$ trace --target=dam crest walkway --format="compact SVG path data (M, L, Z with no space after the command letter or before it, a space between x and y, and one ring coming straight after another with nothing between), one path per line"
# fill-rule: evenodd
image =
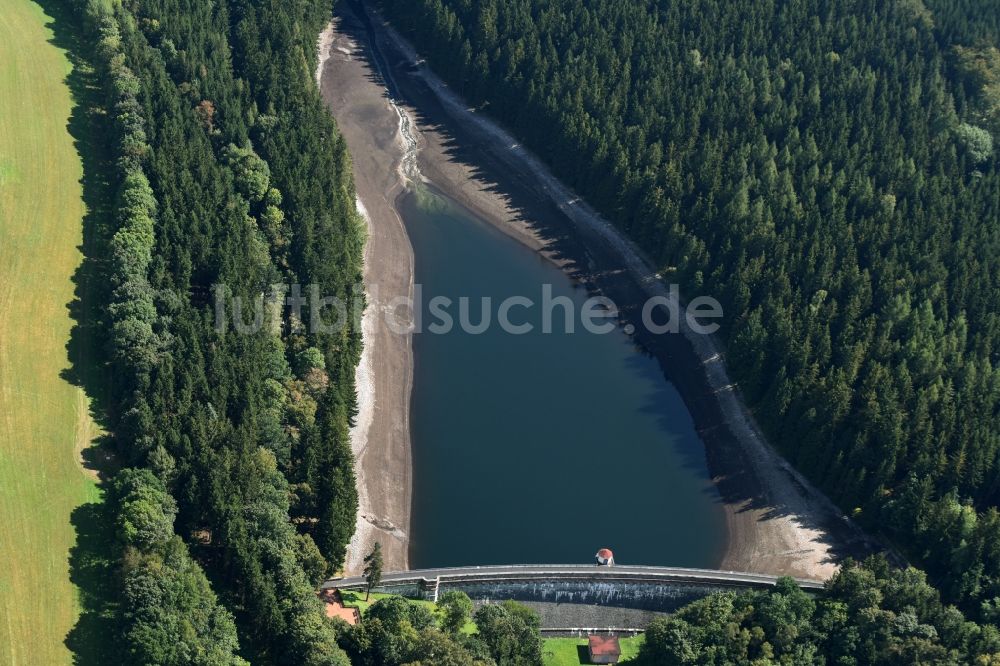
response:
M538 612L541 622L541 631L547 635L578 636L600 633L621 635L639 633L659 614L672 612L687 604L716 592L762 590L775 586L780 577L760 574L702 569L649 566L600 566L592 565L511 565L440 568L384 573L376 591L436 602L441 592L458 589L469 595L477 605L511 599L528 605ZM326 590L363 591L368 586L363 576L327 580L322 587ZM820 581L793 578L796 585L807 592L817 592L824 587Z

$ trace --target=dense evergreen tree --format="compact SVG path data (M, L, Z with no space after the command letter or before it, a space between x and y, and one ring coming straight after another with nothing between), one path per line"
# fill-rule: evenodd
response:
M761 424L787 458L871 529L884 530L941 584L949 598L976 612L980 601L1000 598L1000 542L993 535L1000 494L1000 311L1000 177L995 146L1000 130L1000 63L996 10L990 3L852 0L703 1L553 0L381 0L384 10L456 89L509 126L563 178L635 240L668 279L679 281L689 294L711 293L725 306L724 336L729 367Z
M827 590L815 598L799 589L791 579L780 580L773 591L736 594L716 594L689 605L672 616L654 620L649 627L636 664L744 665L755 664L867 664L871 665L910 664L1000 664L1000 634L994 626L981 627L965 620L958 610L941 604L937 593L917 570L890 570L884 560L872 560L861 566L850 562L827 584Z
M346 149L312 81L316 38L331 8L317 0L205 3L177 0L104 4L96 1L78 5L97 50L117 140L117 227L109 241L110 300L105 312L114 370L112 413L118 457L143 472L122 474L118 512L123 551L122 619L129 651L138 663L241 663L233 621L235 615L245 653L258 663L347 664L332 622L325 617L312 585L340 566L354 525L357 498L347 429L355 409L353 374L361 344L353 319L340 328L307 326L323 314L305 309L296 317L270 285L296 282L354 307L360 274L362 241ZM216 322L215 295L246 304L238 322ZM281 317L254 327L253 304ZM230 612L218 605L209 578Z
M107 500L117 515L118 536L124 550L120 612L126 649L134 663L172 665L246 665L246 661L234 655L238 648L236 628L231 614L219 604L203 571L190 556L186 545L172 530L177 506L159 479L149 470L128 469L118 474Z
M500 604L482 606L474 615L479 637L488 646L490 654L498 666L542 666L542 645L539 633L540 625L539 615L526 606L509 600Z
M372 550L369 554L365 556L364 576L366 581L366 600L370 599L370 594L372 589L380 584L383 570L383 559L380 542L375 542Z

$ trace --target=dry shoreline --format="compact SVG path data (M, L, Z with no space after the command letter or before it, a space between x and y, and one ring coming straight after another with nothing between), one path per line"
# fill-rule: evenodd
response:
M386 570L408 569L408 543L411 491L411 465L409 431L409 411L413 364L410 336L393 334L385 325L382 313L393 296L410 296L413 288L413 253L393 202L403 188L395 168L402 151L398 141L398 129L380 88L367 82L371 72L367 64L350 56L356 45L332 24L318 37L319 59L316 75L325 102L332 111L349 146L353 161L358 210L367 223L368 235L365 251L364 278L368 304L362 323L363 355L356 372L359 411L351 435L359 497L357 529L348 547L344 571L348 575L361 573L364 557L377 539L382 545Z
M640 252L610 225L548 173L544 165L495 124L471 111L425 67L413 67L419 60L409 45L372 14L374 35L416 139L419 173L438 189L485 220L537 250L620 305L626 319L638 318L638 304L666 290ZM669 380L678 387L705 442L707 457L725 512L729 538L719 568L824 579L833 573L842 555L860 555L872 548L862 534L767 444L728 377L716 340L694 334L682 325L683 335L637 337L637 341L659 360ZM405 153L395 109L388 103L378 69L372 65L365 28L342 2L335 20L320 42L330 56L321 67L323 93L355 157L355 178L359 196L370 214L371 241L366 252L366 285L406 293L398 271L404 263L410 272L406 289L412 289L412 251L393 203L404 183L400 163ZM405 568L409 510L409 385L412 381L411 341L366 330L366 354L377 360L390 354L399 360L370 367L374 413L369 426L354 433L362 500L358 532L351 546L347 571L352 572L380 528L388 537L387 569ZM387 409L407 416L405 437L392 427L400 424ZM405 405L391 386L394 380L407 386ZM381 477L405 479L407 484L390 488ZM394 499L379 495L394 491Z

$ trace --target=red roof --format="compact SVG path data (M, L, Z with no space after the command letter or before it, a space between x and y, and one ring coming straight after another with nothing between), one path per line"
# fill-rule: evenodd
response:
M620 656L621 652L618 638L615 636L598 636L589 636L589 649L591 656L612 656L616 657Z
M597 553L597 557L605 559L609 559L613 557L613 554L611 550L606 548L601 548Z
M347 607L344 605L338 590L327 590L320 591L319 596L324 603L327 617L334 618L339 618L351 625L357 625L360 621L360 615L357 608Z

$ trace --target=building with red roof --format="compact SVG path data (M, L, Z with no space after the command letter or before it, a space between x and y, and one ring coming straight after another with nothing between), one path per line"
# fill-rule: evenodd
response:
M346 607L338 589L325 589L318 594L324 604L327 617L332 618L338 618L345 621L350 625L355 625L360 623L361 618L358 609L353 607Z
M615 636L603 636L591 635L588 639L589 662L595 664L617 664L621 656L621 650L618 638Z

